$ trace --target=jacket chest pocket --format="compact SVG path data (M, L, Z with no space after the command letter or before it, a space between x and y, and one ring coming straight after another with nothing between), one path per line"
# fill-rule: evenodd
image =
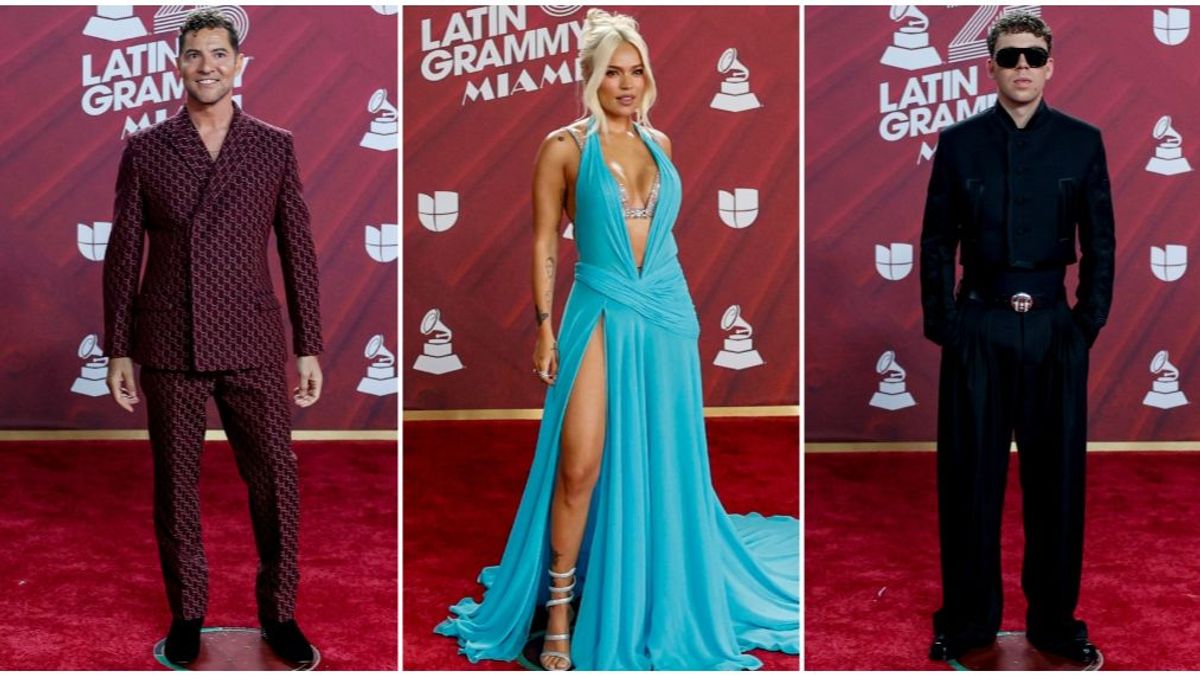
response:
M1079 184L1076 178L1061 178L1058 182L1058 210L1057 225L1059 242L1073 242L1075 228L1078 218Z

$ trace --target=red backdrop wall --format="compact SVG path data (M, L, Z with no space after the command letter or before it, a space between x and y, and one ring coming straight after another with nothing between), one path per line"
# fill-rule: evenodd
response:
M406 409L528 408L541 406L545 389L529 372L535 335L530 284L531 227L530 188L534 156L544 136L582 114L575 74L578 35L587 9L573 5L519 8L409 7L404 9L404 356ZM700 348L707 406L795 404L798 391L798 9L793 7L606 7L638 18L659 86L659 99L651 113L652 123L670 136L683 182L683 203L675 232L702 329ZM764 364L735 371L713 365L727 335L720 322L728 307L738 304ZM739 89L715 102L726 76L717 70L723 52L732 47L749 73L749 98ZM422 321L433 308L452 332L451 349L457 361L437 352L428 360ZM757 211L741 192L732 204L751 223L738 229L723 223L718 194L739 188L758 190ZM575 257L572 239L562 238L555 317L559 317L570 285ZM437 203L437 191L458 195Z
M144 425L144 412L132 418L99 392L94 376L102 371L102 354L78 355L88 335L103 336L101 283L104 224L111 220L115 178L126 132L177 112L183 92L173 67L178 25L189 6L135 8L122 17L118 7L0 7L0 39L5 46L6 73L0 104L0 368L0 428L136 428ZM320 404L295 414L298 429L395 429L396 396L358 391L371 362L363 352L372 335L384 334L386 346L396 349L396 265L379 246L369 255L366 228L391 224L391 259L395 259L397 156L395 123L377 125L375 149L362 145L379 113L367 110L374 93L382 88L393 107L396 103L396 11L366 7L222 7L246 36L241 48L248 62L235 92L247 113L293 132L320 265L323 322L327 352L320 358L328 381ZM283 297L276 255L271 251L278 296Z
M932 440L935 432L939 349L923 339L918 270L903 267L903 247L892 253L891 281L876 266L876 245L908 244L917 258L923 205L937 129L993 102L994 85L986 78L984 37L1002 7L919 7L927 19L927 45L915 37L895 35L910 19L893 20L885 7L814 7L806 9L806 399L808 440ZM1200 274L1175 266L1173 275L1151 268L1152 247L1183 246L1193 252L1198 241L1200 134L1199 39L1188 26L1196 20L1196 9L1157 10L1151 7L1036 7L1053 30L1055 70L1045 92L1048 104L1100 127L1105 141L1117 220L1117 282L1110 320L1091 352L1090 439L1103 441L1200 439L1200 322L1193 310L1200 293ZM1179 373L1180 394L1144 403L1157 375L1150 371L1151 360L1163 349ZM878 359L889 349L906 372L907 402L892 391L879 393ZM1163 151L1153 132L1165 115L1181 137L1183 161L1150 161ZM896 409L871 406L872 399Z

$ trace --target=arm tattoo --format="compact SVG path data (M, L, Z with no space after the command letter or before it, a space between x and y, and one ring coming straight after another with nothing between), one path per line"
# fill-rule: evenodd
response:
M545 307L545 312L535 306L535 311L538 326L550 318L550 311L552 307L554 277L555 269L555 262L554 257L548 256L544 264L544 268L546 276L547 287L543 294L543 303Z

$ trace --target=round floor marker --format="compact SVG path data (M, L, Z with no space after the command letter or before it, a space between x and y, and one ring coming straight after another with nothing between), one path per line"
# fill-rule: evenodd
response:
M1104 662L1103 654L1099 654L1095 662L1087 664L1069 660L1059 656L1039 651L1027 641L1024 632L1010 631L998 632L996 642L987 647L969 650L960 657L946 662L955 670L974 671L978 670L1005 671L1019 670L1038 671L1067 671L1100 670Z
M201 630L201 646L198 659L185 665L172 663L164 656L165 637L154 645L153 653L157 661L171 670L209 671L216 670L243 671L301 671L314 670L320 662L320 652L313 646L314 659L312 663L298 664L282 660L261 637L261 629L240 627L206 627Z

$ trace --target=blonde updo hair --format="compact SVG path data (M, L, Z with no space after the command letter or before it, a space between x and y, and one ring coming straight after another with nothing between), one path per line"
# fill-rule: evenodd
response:
M657 89L650 63L648 48L638 29L637 21L631 15L613 14L600 9L592 8L587 13L580 38L579 56L584 84L581 97L586 113L582 119L595 118L599 132L607 132L606 118L598 96L598 91L614 52L623 43L627 42L634 46L640 54L644 72L645 86L635 117L636 121L648 128L652 128L647 115L656 98Z

